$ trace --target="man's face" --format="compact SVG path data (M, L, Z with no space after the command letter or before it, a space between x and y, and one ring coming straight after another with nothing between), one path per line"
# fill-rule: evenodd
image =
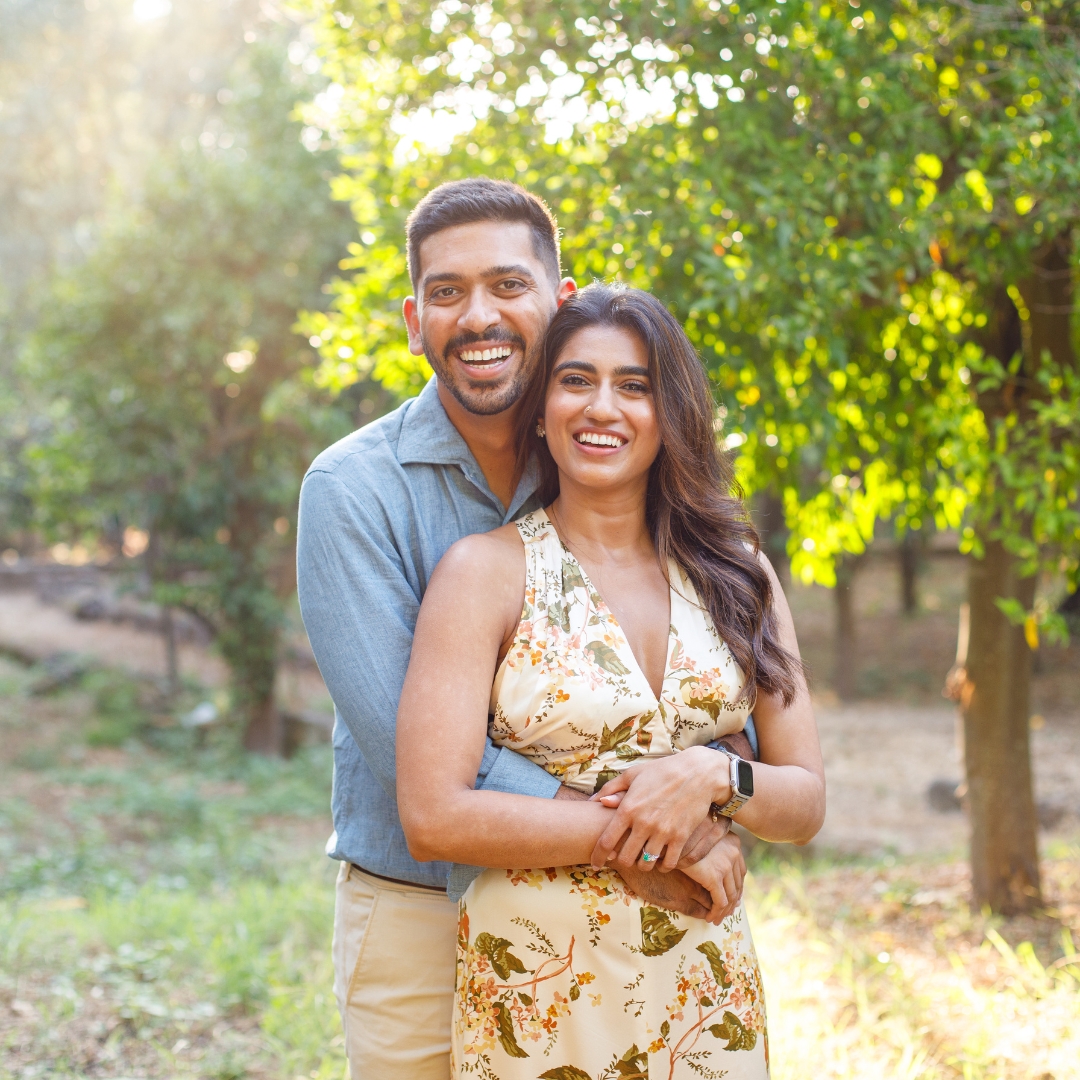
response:
M441 384L467 412L477 415L493 415L505 411L518 401L538 363L542 338L561 298L573 290L573 281L556 282L534 252L531 231L525 223L486 221L451 227L427 237L420 246L417 297L407 299L404 306L411 353L426 356Z

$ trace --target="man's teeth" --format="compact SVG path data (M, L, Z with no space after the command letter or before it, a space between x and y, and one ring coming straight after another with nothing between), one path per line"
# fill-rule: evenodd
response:
M480 364L500 361L510 356L513 350L509 345L495 348L482 350L463 350L460 355L462 361L471 364Z
M584 432L574 436L578 442L592 445L601 446L620 447L625 444L627 440L619 436L612 434L603 434L592 432Z

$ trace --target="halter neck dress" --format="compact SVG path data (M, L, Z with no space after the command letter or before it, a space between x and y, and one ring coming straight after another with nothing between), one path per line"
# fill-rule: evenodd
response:
M742 906L718 927L650 906L637 897L614 871L583 866L484 871L460 900L452 1051L454 1076L502 1080L702 1080L765 1080L769 1074L765 1007L759 968ZM527 569L524 606L513 644L496 673L490 703L490 735L496 743L526 755L571 787L590 794L635 761L665 756L743 729L749 709L739 697L744 677L679 566L670 564L671 614L665 677L657 699L615 618L542 509L517 522L524 543Z

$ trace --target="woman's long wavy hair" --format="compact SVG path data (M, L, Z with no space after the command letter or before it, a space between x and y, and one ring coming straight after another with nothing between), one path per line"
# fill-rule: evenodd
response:
M547 507L559 493L559 472L544 439L537 434L537 420L543 416L548 386L557 361L572 337L589 326L619 327L636 335L646 347L661 444L648 478L646 517L662 567L670 557L685 570L719 633L746 676L743 697L765 692L790 705L796 696L803 669L800 661L780 645L770 577L758 558L759 538L748 516L729 456L719 451L714 426L714 402L705 368L680 325L659 300L643 291L597 283L573 293L558 310L546 334L541 362L523 397L516 435L520 469L534 454L540 466L539 496Z

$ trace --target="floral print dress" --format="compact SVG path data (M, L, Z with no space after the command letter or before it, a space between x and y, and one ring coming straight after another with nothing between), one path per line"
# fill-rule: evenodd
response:
M719 927L649 906L630 891L615 872L586 865L504 871L488 869L474 881L460 901L452 1054L455 1077L475 1076L490 1080L720 1080L767 1080L768 1054L765 1008L758 964L742 906ZM743 729L749 709L739 697L744 677L680 568L671 563L671 621L665 678L657 700L619 625L541 509L518 522L527 559L525 603L514 642L496 674L491 699L491 739L533 759L564 783L590 794L634 761L668 755Z

